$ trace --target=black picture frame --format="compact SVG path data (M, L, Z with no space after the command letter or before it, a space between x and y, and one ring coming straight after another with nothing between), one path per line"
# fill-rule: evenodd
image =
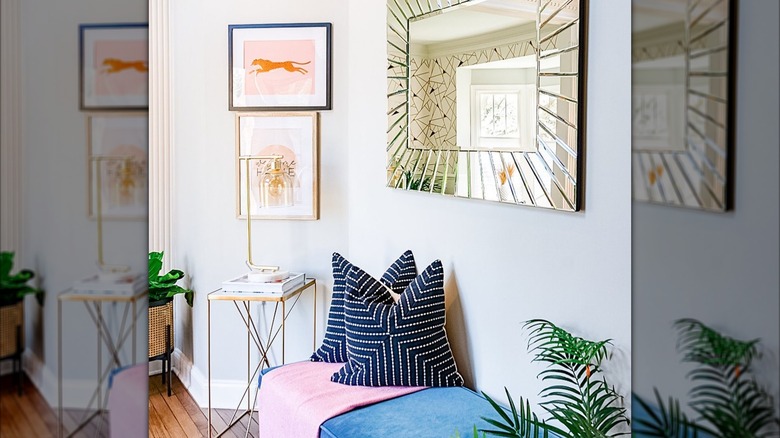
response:
M79 107L81 111L119 111L148 110L148 23L93 23L79 25ZM116 64L106 64L109 60L108 55L104 59L103 68L100 70L95 67L96 57L105 55L99 54L95 47L95 43L101 36L106 41L114 40L122 42L121 38L126 37L128 43L136 40L142 43L137 46L145 48L127 59L119 58L124 54L117 52ZM109 73L123 73L124 77L112 79L114 85L133 82L138 92L131 94L126 90L121 91L128 94L108 95L101 96L94 91L97 87L97 75Z
M316 23L228 24L228 111L316 111L332 109L332 23ZM247 78L250 73L246 67L246 52L237 45L252 42L258 44L269 44L277 38L295 38L298 33L302 42L314 38L313 60L305 61L291 60L274 60L256 59L252 62L264 61L268 64L256 68L253 85L256 93L250 96L245 93L245 87L249 82ZM306 81L295 81L287 85L290 89L297 87L312 89L310 94L296 96L295 94L264 95L260 93L257 78L260 72L274 72L278 78L278 73L302 74L308 75L310 71L308 65L313 62L314 72ZM299 40L292 39L278 39L287 43ZM243 62L237 59L236 53L243 54ZM320 63L324 63L324 69L316 68ZM270 38L266 40L254 40L250 38Z

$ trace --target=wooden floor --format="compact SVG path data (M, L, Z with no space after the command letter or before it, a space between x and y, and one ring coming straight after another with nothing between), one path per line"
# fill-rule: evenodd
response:
M149 377L149 438L178 437L206 437L208 428L207 409L198 406L176 376L173 377L172 396L168 398L166 385L162 384L160 375ZM214 436L225 428L233 414L232 410L219 409L212 412L212 430ZM222 436L231 438L244 438L246 431L247 416ZM249 431L249 437L256 438L258 433L257 414L252 416L252 424Z
M173 379L171 398L167 396L167 390L159 375L149 377L149 437L158 438L177 437L206 437L208 428L207 409L199 407L175 375ZM37 389L25 376L23 380L23 391L21 396L17 395L15 381L11 376L7 375L0 377L0 437L33 437L57 437L57 412L49 406ZM108 437L107 414L103 425L96 417L75 437ZM222 409L212 412L212 430L214 435L225 428L234 412ZM65 429L71 431L83 417L83 411L69 409L65 411ZM230 438L244 438L246 430L247 416L222 436ZM252 422L248 436L256 438L258 433L257 422L257 413L252 418Z
M15 378L11 375L0 376L0 437L18 437L22 438L31 437L57 437L58 420L56 410L50 407L29 379L24 374L22 389L22 395L18 395ZM107 414L103 414L103 425L97 416L73 437L108 437L108 431ZM77 424L81 423L86 417L84 410L66 409L64 413L64 426L67 431L75 430Z
M25 376L23 380L23 391L22 396L17 395L16 381L12 375L0 376L0 437L57 437L57 419L56 414L29 380Z

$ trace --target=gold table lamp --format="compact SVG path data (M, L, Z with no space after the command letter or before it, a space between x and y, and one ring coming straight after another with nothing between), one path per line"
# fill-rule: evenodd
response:
M272 160L270 170L266 172L261 181L261 201L265 204L264 207L290 205L292 200L291 194L292 186L282 168L283 155L250 155L246 156L239 156L239 164L243 163L245 167L246 188L245 199L247 227L247 256L246 263L250 270L246 279L251 282L265 282L285 279L290 274L286 271L281 271L278 266L266 265L259 265L254 263L252 252L251 193L251 169L250 165L252 161Z

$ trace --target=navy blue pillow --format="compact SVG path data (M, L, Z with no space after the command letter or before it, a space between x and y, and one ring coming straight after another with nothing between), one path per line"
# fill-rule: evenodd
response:
M409 284L396 304L385 300L389 294L381 282L374 279L359 268L353 266L348 273L344 300L347 352L348 362L330 379L335 382L351 385L374 386L421 386L438 387L463 386L463 378L458 372L444 328L445 322L445 311L444 276L441 262L436 260Z
M311 361L334 363L347 361L345 338L344 311L344 293L347 273L354 266L338 253L333 253L332 264L334 283L332 299L325 336L323 343L311 356ZM415 260L411 251L407 250L391 265L381 278L381 283L388 286L395 292L400 294L417 275ZM390 303L394 302L389 294L384 299Z

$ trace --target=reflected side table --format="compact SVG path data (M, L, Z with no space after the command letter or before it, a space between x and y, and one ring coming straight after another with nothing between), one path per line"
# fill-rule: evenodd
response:
M98 436L104 424L102 414L106 413L106 405L108 397L103 398L104 386L110 375L112 370L136 363L136 332L137 320L141 313L138 309L145 310L145 306L137 305L148 295L146 290L130 294L121 294L109 292L85 292L69 289L58 294L58 436L62 437L64 433L63 408L63 326L62 310L64 302L82 302L97 330L97 386L91 397L79 422L67 436L73 436L89 424L95 417L100 416L100 422L97 430ZM110 326L111 321L106 319L103 308L105 303L122 304L122 319L117 331L113 335ZM130 363L122 363L122 349L129 337L131 341L131 356ZM103 366L103 346L107 348L110 358L107 364ZM94 403L96 410L89 414Z
M247 384L230 420L223 431L217 433L216 437L220 437L228 431L244 417L248 415L247 432L251 426L253 413L257 400L259 390L255 389L254 401L252 401L251 392L255 378L262 369L271 366L268 356L271 347L281 333L281 364L285 364L285 328L287 318L298 302L304 291L311 288L313 292L313 348L316 348L316 279L306 278L302 284L282 294L274 294L255 292L232 292L219 289L208 294L207 325L208 336L207 347L208 373L208 437L212 438L212 377L211 354L211 309L212 301L231 301L246 327L247 357L246 369L247 377ZM274 303L274 310L265 338L261 336L251 312L251 303L268 303ZM259 354L259 360L253 371L251 365L252 343ZM241 407L246 399L246 409ZM292 302L288 310L287 302Z

